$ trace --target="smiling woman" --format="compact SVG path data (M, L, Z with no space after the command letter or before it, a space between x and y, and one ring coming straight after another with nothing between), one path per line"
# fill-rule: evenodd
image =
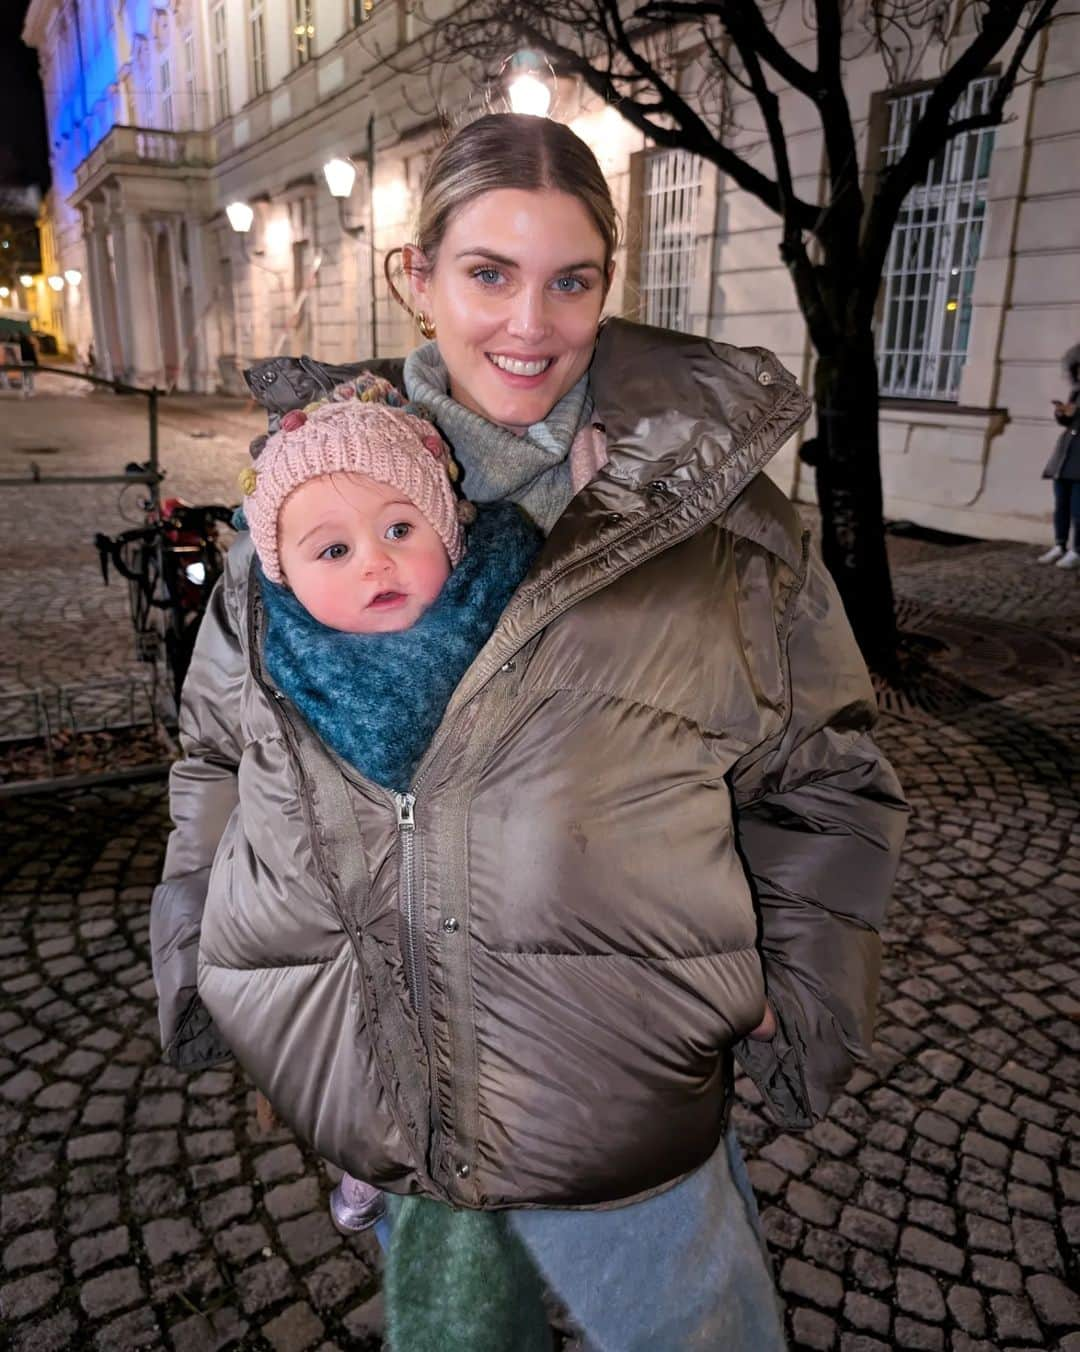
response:
M435 157L424 187L417 234L402 253L422 342L406 359L379 367L437 427L464 473L454 488L482 506L448 586L476 559L485 510L530 517L547 537L527 576L495 597L490 635L454 676L423 756L395 799L319 754L290 708L235 675L244 634L259 648L244 556L234 548L222 604L204 627L207 661L196 672L190 720L218 767L236 753L215 745L222 704L251 701L234 715L305 796L306 811L280 811L258 842L277 862L254 874L237 848L212 876L241 875L247 900L201 939L199 993L253 1080L321 1154L391 1196L387 1294L389 1344L398 1352L538 1351L547 1341L537 1275L561 1298L591 1348L675 1352L691 1347L780 1352L785 1340L749 1185L729 1119L737 1057L785 1128L809 1128L871 1045L881 925L906 820L900 786L868 736L875 697L834 588L795 511L761 470L809 412L808 399L771 353L602 317L618 237L611 197L592 152L567 128L544 118L493 114L459 130ZM344 588L392 615L410 584L391 575L402 517L395 503L366 502L371 530L320 501L296 528L316 570L348 570L369 555L383 571ZM306 360L250 372L251 387L288 426L310 398L312 374L342 379ZM395 690L407 694L444 659L419 645ZM211 863L180 825L171 857ZM276 869L320 899L291 906ZM281 801L266 771L251 768L246 787ZM341 674L331 653L316 663L320 679ZM213 777L196 759L192 783Z
M450 374L450 393L462 406L518 434L541 421L582 378L592 359L598 325L612 272L607 243L579 198L555 189L525 190L511 188L490 191L467 203L453 216L441 239L424 249L406 246L404 264L417 305L435 328L440 353Z

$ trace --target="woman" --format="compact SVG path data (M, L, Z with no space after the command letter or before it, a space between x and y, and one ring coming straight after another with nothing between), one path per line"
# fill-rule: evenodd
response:
M1053 480L1054 504L1054 545L1037 559L1039 563L1052 563L1063 569L1080 568L1080 343L1066 351L1062 365L1071 387L1068 402L1053 400L1055 421L1065 430L1060 434L1054 451L1043 472L1043 478ZM1072 533L1072 543L1070 547L1070 526Z
M403 1350L423 1343L401 1320L445 1269L472 1276L465 1315L527 1255L599 1352L720 1346L766 1352L784 1340L742 1163L728 1127L734 1052L785 1126L809 1127L870 1045L882 919L906 819L898 783L868 736L874 696L835 592L793 509L760 470L807 414L807 399L771 354L600 318L613 270L617 226L609 192L591 151L566 128L541 118L490 115L458 132L432 163L415 240L403 258L424 343L405 362L377 364L431 413L462 466L469 499L516 501L549 536L541 556L457 690L415 779L406 815L326 757L274 691L242 681L239 650L261 640L246 549L233 547L225 586L205 623L185 698L185 759L173 772L177 818L154 939L165 1038L175 1058L212 1037L194 994L191 961L209 869L244 869L244 851L195 829L183 803L214 795L220 823L230 814L238 750L215 735L222 700L240 700L261 756L293 764L297 798L282 805L283 855L301 809L323 843L317 859L296 859L332 899L337 924L305 930L301 916L280 914L278 879L260 879L262 909L227 918L206 912L198 986L226 1041L278 1111L328 1159L404 1198L394 1232L417 1241L406 1262L391 1255L391 1332ZM275 420L345 373L301 360L262 363L248 380ZM482 1238L492 1273L423 1249L447 1218L494 1217ZM501 1346L472 1328L461 1347ZM535 1345L516 1333L502 1349Z

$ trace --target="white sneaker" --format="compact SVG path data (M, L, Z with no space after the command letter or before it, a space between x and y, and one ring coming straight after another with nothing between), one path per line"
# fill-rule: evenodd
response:
M1054 544L1051 548L1037 558L1037 563L1044 564L1056 563L1062 558L1066 551L1061 545Z
M1070 570L1080 567L1080 553L1073 549L1069 549L1056 563L1057 568Z

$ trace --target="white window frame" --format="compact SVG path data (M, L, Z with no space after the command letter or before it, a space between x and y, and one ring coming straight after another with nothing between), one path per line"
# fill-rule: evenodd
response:
M199 126L199 118L197 106L196 82L195 40L193 31L189 30L183 35L182 44L184 89L186 108L185 126L193 129Z
M292 0L293 19L292 42L294 68L304 65L314 57L314 0Z
M989 169L994 143L994 128L959 134L934 158L923 181L911 189L900 208L883 272L877 347L880 393L889 397L957 401L969 342L973 310L972 295L987 207ZM895 164L907 147L912 129L933 91L928 88L888 99L888 133L881 155L885 165ZM996 80L991 76L971 82L952 115L958 120L985 111Z
M215 86L215 120L220 123L231 114L226 4L226 0L218 0L210 12L210 27Z
M645 323L686 332L689 321L698 216L703 186L701 161L698 157L683 149L666 149L651 152L646 156L643 180L643 236L640 271L640 314Z
M170 131L175 130L175 123L170 61L166 58L161 61L159 68L161 123L163 129Z
M267 72L265 26L265 14L263 0L248 0L248 25L250 98L255 99L265 93L268 87Z

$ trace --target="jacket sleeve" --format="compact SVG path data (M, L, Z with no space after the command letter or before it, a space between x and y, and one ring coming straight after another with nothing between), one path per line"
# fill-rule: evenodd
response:
M782 732L738 764L733 777L738 843L758 900L767 995L778 1020L778 1033L769 1042L742 1039L734 1054L759 1087L773 1116L786 1128L805 1128L824 1115L833 1096L843 1088L855 1062L866 1058L871 1045L877 998L881 929L906 827L908 809L895 774L867 733L877 714L873 690L833 581L815 552L791 606L784 647L789 713Z
M170 809L174 827L168 842L163 879L154 892L151 905L150 934L154 980L157 987L161 1036L166 1061L181 1069L200 1069L226 1059L230 1054L197 993L197 957L203 911L215 852L238 800L237 773L241 755L240 712L246 661L228 609L225 577L218 582L200 627L181 699L179 730L182 756L170 770Z

